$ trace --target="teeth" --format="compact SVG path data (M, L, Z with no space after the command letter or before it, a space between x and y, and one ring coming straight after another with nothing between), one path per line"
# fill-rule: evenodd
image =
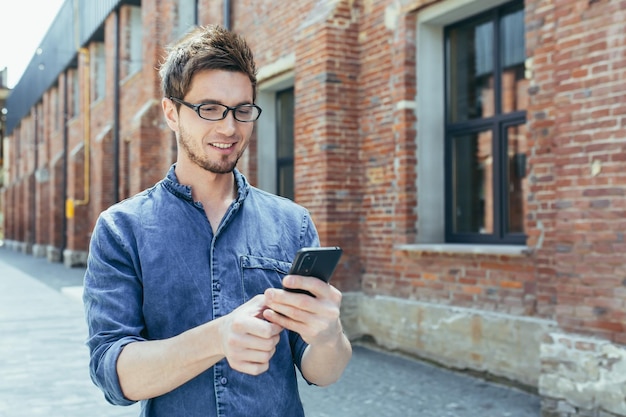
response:
M223 149L227 149L233 146L233 144L219 143L212 143L211 145L218 148Z

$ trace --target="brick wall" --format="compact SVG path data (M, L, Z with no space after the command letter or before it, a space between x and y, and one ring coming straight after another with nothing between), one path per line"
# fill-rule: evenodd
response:
M313 9L304 19L299 28L295 53L297 73L295 83L296 98L295 143L295 199L310 210L323 243L329 245L338 245L345 248L344 262L340 265L335 282L343 290L357 290L359 286L358 274L360 269L358 247L352 244L359 239L359 220L358 215L361 204L361 164L358 146L358 90L357 77L359 70L357 40L358 34L356 20L352 19L352 10L343 4L332 10Z
M564 329L598 335L622 344L626 343L625 329L626 305L619 301L626 293L623 272L624 233L626 224L624 213L626 190L626 175L623 169L626 147L626 109L623 98L626 91L626 37L623 30L624 8L615 2L599 3L578 3L578 13L572 14L572 6L555 4L555 14L560 20L553 36L563 42L555 54L555 119L556 123L555 148L556 153L555 175L558 180L556 200L560 208L556 217L556 229L560 232L556 243L555 264L561 275L557 316Z
M561 325L568 330L599 335L624 343L623 332L624 304L614 301L625 291L620 272L623 262L617 254L623 250L623 213L626 180L620 167L625 157L624 107L619 93L625 89L625 58L615 59L626 46L622 32L618 2L571 2L554 5L549 2L535 2L527 10L529 49L532 56L533 82L531 86L530 128L533 153L528 164L532 167L531 210L534 230L529 243L541 243L539 279L558 299L557 316Z

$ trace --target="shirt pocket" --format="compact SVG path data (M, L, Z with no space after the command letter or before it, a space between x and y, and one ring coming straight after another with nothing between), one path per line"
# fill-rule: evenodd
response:
M242 285L244 292L244 302L245 302L257 295L262 293L268 288L282 288L282 279L288 272L291 266L291 263L270 258L246 255L240 257Z

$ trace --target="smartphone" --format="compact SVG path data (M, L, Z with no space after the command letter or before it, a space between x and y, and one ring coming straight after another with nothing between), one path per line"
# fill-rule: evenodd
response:
M332 275L337 266L343 250L339 247L307 247L301 249L297 252L292 264L291 268L288 274L298 275L315 277L327 283L329 282ZM307 294L313 296L315 296L306 290L285 288L288 291Z

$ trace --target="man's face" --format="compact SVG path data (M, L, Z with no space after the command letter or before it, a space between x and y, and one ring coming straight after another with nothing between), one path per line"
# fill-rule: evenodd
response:
M164 103L164 110L168 124L177 134L179 149L178 164L194 164L212 173L221 174L232 172L241 156L248 145L253 129L254 122L240 122L235 119L231 110L225 119L217 121L203 120L192 108L182 105L177 113L174 103L165 98ZM191 104L208 103L219 103L232 107L242 104L252 104L252 86L248 76L243 73L218 70L207 70L195 74L192 80L191 87L185 97L179 98Z

